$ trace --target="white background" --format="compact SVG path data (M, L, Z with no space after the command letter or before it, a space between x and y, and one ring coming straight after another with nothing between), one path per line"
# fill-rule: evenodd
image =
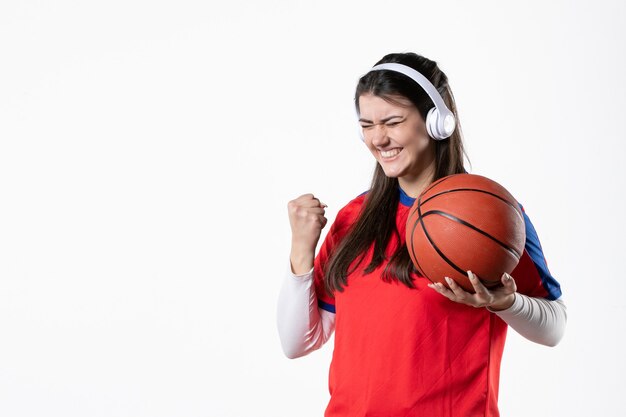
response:
M3 0L0 6L0 416L321 416L328 400L327 375L332 349L330 344L307 357L291 361L282 355L275 323L277 294L287 266L290 238L286 202L310 191L328 204L327 217L332 221L340 207L368 188L375 161L357 138L351 97L357 78L388 52L414 51L437 61L448 77L456 98L472 172L491 177L509 189L525 207L538 232L551 272L561 283L570 316L565 337L555 349L533 344L510 331L502 365L499 403L503 416L623 416L625 282L624 271L624 116L626 93L625 3L621 1L350 1L251 1L238 2L113 0L104 2Z

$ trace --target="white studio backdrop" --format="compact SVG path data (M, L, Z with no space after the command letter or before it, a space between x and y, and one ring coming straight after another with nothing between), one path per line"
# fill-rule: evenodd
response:
M551 272L561 282L570 317L564 340L554 349L534 344L510 331L502 365L499 405L503 416L617 416L622 414L626 284L620 266L624 256L624 138L622 115L626 108L625 3L620 1L337 2L289 1L242 2L164 1L51 2L4 0L0 5L0 416L39 416L199 416L226 417L321 416L328 400L327 379L333 341L307 357L291 361L282 355L275 322L276 300L288 261L290 237L286 202L310 191L329 205L327 216L331 222L342 205L368 188L375 161L357 137L352 98L356 79L388 52L414 51L437 61L448 77L457 101L472 173L489 176L507 187L524 205L539 234Z

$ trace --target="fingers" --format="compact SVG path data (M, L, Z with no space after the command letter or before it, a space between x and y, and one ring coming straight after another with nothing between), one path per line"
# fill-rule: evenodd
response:
M453 301L455 301L455 295L451 290L447 288L442 284L437 282L438 283L429 283L428 286L429 287Z
M289 220L292 232L292 246L304 248L308 250L315 247L321 235L321 231L326 225L328 220L325 216L325 209L327 205L321 202L312 193L306 193L288 202L288 210Z
M480 281L479 277L474 274L470 271L468 271L468 276L476 293L472 294L466 291L452 279L449 277L445 277L445 280L449 287L448 290L442 283L429 284L428 286L448 298L452 301L465 304L476 308L488 305L493 299L493 295Z
M464 299L466 294L468 294L465 290L458 285L454 280L449 277L445 277L445 279L450 289L454 294L455 295L457 300L461 300Z
M505 293L509 294L513 293L517 291L517 287L515 281L513 277L507 273L504 273L501 278L501 281L504 287L505 291Z
M475 291L474 295L466 291L451 278L445 277L449 289L440 283L432 283L427 285L452 301L468 305L476 308L483 307L489 307L496 311L509 308L514 300L514 295L517 290L515 280L507 272L501 276L502 287L491 290L484 286L479 277L470 271L467 271L469 279Z
M325 209L321 207L302 207L304 210L305 208L307 213L320 214L325 214Z
M322 215L318 215L318 219L319 223L320 224L323 229L327 223L327 218Z
M466 303L465 299L469 294L462 289L455 281L448 277L444 277L447 283L449 288L439 282L433 283L428 284L428 286L441 294L445 296L452 301Z
M329 206L321 202L311 194L304 194L297 198L288 202L288 211L291 217L297 218L295 217L303 218L321 216L325 215L325 208Z
M305 207L296 205L292 207L293 216L302 219L303 221L316 219L322 219L326 220L325 216L325 209L320 207Z
M312 213L308 210L312 209L302 209L295 215L299 217L297 221L300 221L304 224L312 224L317 223L323 227L327 223L327 219L324 215L324 213Z
M292 201L298 202L300 206L307 207L329 207L324 203L322 202L311 193L307 193L300 196L294 200Z
M483 285L478 277L470 270L467 271L467 272L470 282L472 285L477 295L483 297L487 297L489 293L489 290Z
M324 203L321 202L316 198L313 199L305 200L301 202L301 206L303 207L310 208L324 208L329 207Z

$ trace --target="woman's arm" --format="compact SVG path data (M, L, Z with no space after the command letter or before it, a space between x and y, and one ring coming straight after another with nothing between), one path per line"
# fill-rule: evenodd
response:
M307 273L298 275L294 274L289 260L289 265L285 275L278 299L277 318L278 331L282 347L286 356L292 359L300 357L320 348L330 337L334 330L335 314L322 309L318 308L318 302L313 283L313 268Z
M277 322L279 335L284 353L288 358L295 358L303 356L320 347L327 341L334 329L334 313L331 321L327 315L321 313L318 309L318 301L315 291L313 268L320 263L320 256L315 257L315 249L323 228L327 222L325 215L326 205L313 195L314 194L304 194L288 203L288 209L290 224L292 231L292 243L288 269L283 281L279 296L277 312ZM325 253L334 227L335 222L320 249L320 253Z
M514 293L515 299L512 305L508 308L504 310L495 311L487 307L488 310L496 314L521 335L527 339L540 344L553 347L557 345L564 335L567 319L567 309L562 297L554 301L542 298L531 297L518 293Z
M427 285L453 301L469 305L478 308L484 307L497 315L524 337L534 342L549 346L555 346L561 339L564 333L567 318L565 305L561 298L554 301L542 298L528 296L517 292L517 286L513 277L506 273L501 277L502 286L495 289L487 289L476 275L468 270L468 277L475 291L474 293L467 292L453 280L446 278L449 288L447 288L440 283L432 283Z

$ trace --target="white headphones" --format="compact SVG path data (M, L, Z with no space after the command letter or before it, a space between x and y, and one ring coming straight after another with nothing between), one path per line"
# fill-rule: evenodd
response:
M396 63L385 63L374 66L370 71L387 70L398 72L403 74L412 79L422 87L432 100L435 106L429 110L425 123L429 135L436 140L442 140L451 136L455 129L456 121L453 113L448 109L439 93L430 81L419 72L408 66ZM360 128L359 129L362 141L365 141Z

